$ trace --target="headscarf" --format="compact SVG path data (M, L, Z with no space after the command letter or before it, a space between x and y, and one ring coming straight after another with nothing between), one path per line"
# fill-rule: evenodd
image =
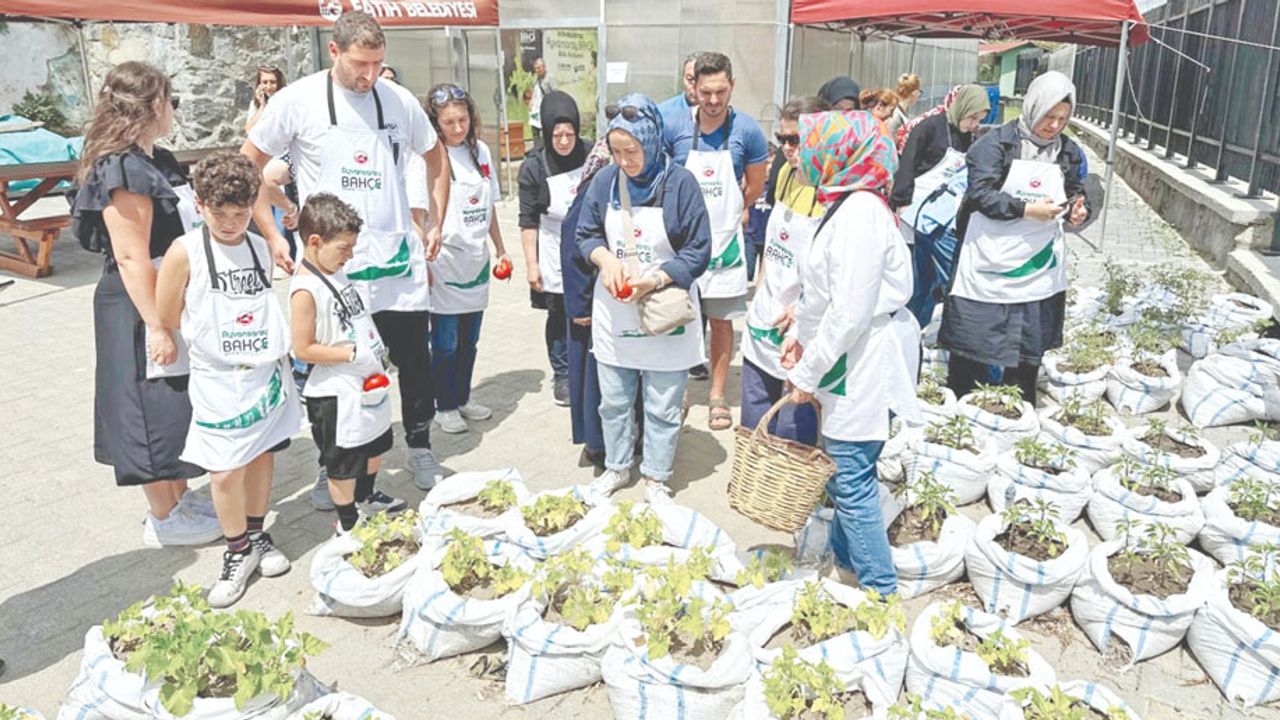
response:
M1029 86L1024 97L1022 114L1018 120L1018 129L1021 140L1021 159L1054 162L1061 149L1061 133L1048 140L1041 138L1033 132L1035 127L1058 103L1065 101L1075 108L1075 86L1067 76L1057 71L1049 71L1036 78Z
M586 156L587 148L581 137L579 110L573 97L561 91L551 91L544 96L540 108L543 125L541 129L543 139L544 155L551 175L556 175L576 169L582 165ZM567 156L558 155L553 146L554 127L559 123L570 123L577 135L576 145Z
M832 112L804 114L799 119L801 142L799 148L799 170L807 184L818 188L818 201L829 203L848 193L865 190L888 193L898 164L893 142L881 123L867 111Z
M962 86L955 86L949 91L940 104L911 119L899 129L895 138L896 147L899 152L903 150L910 132L926 120L947 111L953 104Z
M635 204L648 204L662 185L670 166L670 158L664 147L662 117L655 103L642 93L632 93L623 97L615 106L620 109L635 108L640 112L630 121L621 111L610 120L606 136L617 130L626 131L643 147L645 165L641 172L634 179L619 171L619 179L626 178L631 201ZM614 203L620 203L615 185L613 196Z
M978 85L964 85L955 89L953 102L945 111L949 124L959 129L960 122L965 118L980 112L985 114L990 112L990 99L986 90Z
M586 157L582 166L583 171L577 187L580 189L586 187L594 177L597 172L611 163L612 158L607 139L603 138L596 142Z
M838 76L824 83L818 91L818 96L827 101L827 103L833 106L841 100L850 99L860 107L859 99L861 91L859 84L848 76Z

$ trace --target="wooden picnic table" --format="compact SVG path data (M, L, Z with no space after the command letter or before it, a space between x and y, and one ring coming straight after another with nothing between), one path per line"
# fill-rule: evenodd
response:
M39 201L46 198L61 182L73 180L79 170L79 160L13 165L0 165L0 234L6 234L13 240L16 247L15 253L0 248L0 270L6 270L33 278L44 277L52 273L51 259L52 245L62 231L70 225L69 206L55 210L42 208L29 212ZM216 150L229 148L208 148L177 151L173 153L180 164L186 168ZM25 192L10 193L10 183L29 180L39 181L35 187Z

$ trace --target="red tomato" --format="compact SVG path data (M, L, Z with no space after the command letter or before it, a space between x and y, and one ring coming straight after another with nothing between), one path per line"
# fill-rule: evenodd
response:
M510 259L502 258L493 269L493 276L497 279L502 280L506 280L510 278L512 274L513 268L512 263L508 260Z
M633 293L633 288L624 280L616 295L616 297L621 300L627 300Z
M382 373L376 373L364 379L363 390L367 392L377 389L387 387L391 384L388 376Z

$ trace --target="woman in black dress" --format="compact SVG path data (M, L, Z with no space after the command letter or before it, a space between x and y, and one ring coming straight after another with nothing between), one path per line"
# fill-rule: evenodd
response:
M87 250L105 253L104 271L94 295L96 361L95 382L95 460L114 467L117 486L142 486L151 510L144 522L143 543L151 547L204 544L222 537L209 500L188 491L187 480L205 473L203 469L179 460L192 412L187 393L186 355L179 340L161 327L155 301L156 267L173 240L199 221L192 192L172 153L154 144L169 133L176 107L168 78L152 65L128 61L112 69L105 78L85 140L78 189L73 205L73 232Z

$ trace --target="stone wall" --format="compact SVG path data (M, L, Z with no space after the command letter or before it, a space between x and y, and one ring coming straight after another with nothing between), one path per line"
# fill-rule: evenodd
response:
M62 24L10 23L1 41L6 45L9 60L0 82L0 113L7 113L26 91L46 92L56 97L72 125L81 126L92 114L85 86L96 92L109 68L123 61L138 60L154 64L170 75L181 107L176 115L173 135L163 143L177 149L240 144L244 137L243 126L252 97L254 70L259 65L278 65L290 79L313 71L312 32L308 29L188 25L92 23L79 30ZM77 33L82 31L89 78L85 79Z

